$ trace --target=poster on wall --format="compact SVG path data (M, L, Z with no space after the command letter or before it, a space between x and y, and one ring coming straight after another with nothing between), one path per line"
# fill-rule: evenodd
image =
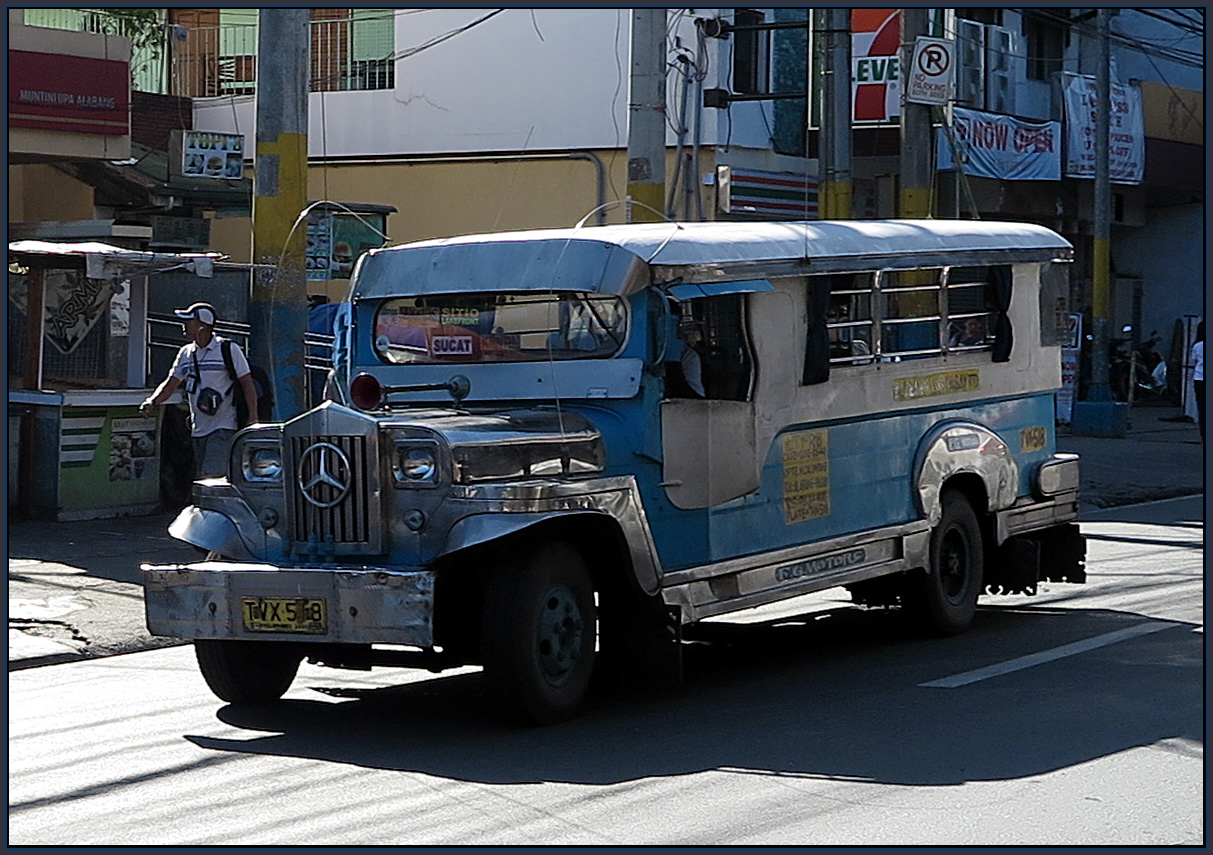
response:
M901 91L900 57L900 9L857 9L851 12L852 36L852 94L855 122L886 122L900 115Z
M72 354L106 312L115 288L114 281L88 278L80 270L46 270L44 281L44 338L63 354ZM18 309L25 313L28 297L28 283L25 276L9 275L9 298Z
M1110 86L1109 131L1109 173L1111 182L1124 184L1141 184L1144 176L1144 124L1141 88L1112 82ZM1065 173L1067 177L1093 178L1095 173L1097 105L1096 81L1093 76L1063 72L1065 120L1067 125Z
M1062 385L1055 394L1056 408L1056 421L1065 424L1071 424L1077 384L1081 351L1082 313L1069 313L1065 338L1061 352Z
M348 214L318 209L309 212L307 230L306 271L308 281L321 281L350 278L357 259L367 250L384 246L385 240L383 230L386 226L384 215L368 213Z
M110 482L148 479L158 479L158 465L156 441L156 420L152 418L114 418L111 423L111 439L109 457L108 477Z
M1039 180L1058 181L1061 177L1061 145L1062 131L1060 122L1027 122L1008 116L956 107L953 111L954 119L953 134L965 175L1009 180ZM940 128L936 134L937 170L947 170L955 168L952 149L944 129Z

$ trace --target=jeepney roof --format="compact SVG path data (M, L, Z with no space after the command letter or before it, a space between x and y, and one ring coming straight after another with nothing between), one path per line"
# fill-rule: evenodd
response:
M1040 225L1012 222L924 219L780 222L662 222L489 233L429 240L371 250L360 258L353 279L353 298L468 291L564 290L628 295L654 282L715 282L852 269L937 263L971 264L979 261L957 261L956 253L982 254L990 264L1071 258L1072 245L1058 234Z

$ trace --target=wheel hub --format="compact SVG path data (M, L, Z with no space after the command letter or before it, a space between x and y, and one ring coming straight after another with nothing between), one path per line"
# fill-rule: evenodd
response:
M544 599L537 635L539 662L545 678L553 685L563 682L573 669L580 653L583 630L583 619L573 593L564 586L550 589Z
M947 534L942 545L939 568L941 586L946 597L954 602L964 593L968 572L965 540L959 532L953 531Z

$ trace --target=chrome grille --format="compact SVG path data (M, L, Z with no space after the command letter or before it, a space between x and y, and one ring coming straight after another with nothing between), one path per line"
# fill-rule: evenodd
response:
M289 489L293 539L297 542L307 542L343 544L368 544L371 539L371 480L368 476L367 437L363 436L335 436L296 436L290 438L290 450L294 480ZM313 494L325 504L338 498L331 507L320 507L307 499L299 485L311 483L320 473L318 455L306 453L319 443L326 443L340 450L349 464L349 489L343 496L334 488L320 488Z

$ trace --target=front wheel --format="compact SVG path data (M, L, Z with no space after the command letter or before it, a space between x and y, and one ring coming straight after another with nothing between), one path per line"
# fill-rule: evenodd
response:
M268 703L280 699L293 682L302 658L302 647L284 642L258 642L235 640L207 640L199 639L194 642L196 658L203 677L211 691L222 700L235 704L249 704Z
M976 612L977 599L983 584L984 560L983 538L979 521L968 500L959 491L951 490L942 495L941 517L930 538L930 566L927 571L906 580L902 604L918 626L931 634L944 636L957 634L968 628Z
M594 664L597 620L593 589L584 559L571 544L556 542L533 548L517 559L491 573L486 590L482 635L484 671L492 693L505 715L530 724L551 724L574 716L586 695Z

